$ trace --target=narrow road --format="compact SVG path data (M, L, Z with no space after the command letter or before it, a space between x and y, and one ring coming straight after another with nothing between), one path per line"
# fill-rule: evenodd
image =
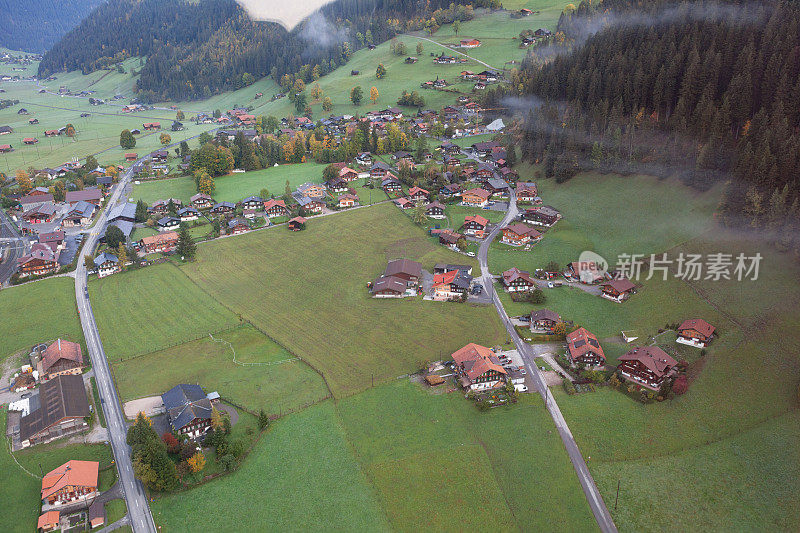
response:
M0 261L0 287L7 282L15 271L17 266L17 259L24 255L26 246L26 241L20 234L16 227L4 210L0 207Z
M77 305L81 323L96 379L102 407L106 417L110 439L117 467L118 477L127 505L131 526L135 532L155 533L156 529L148 504L148 499L143 486L135 477L132 466L131 449L126 443L127 425L119 402L114 383L93 313L88 294L86 267L82 258L78 258L75 274L75 289ZM87 234L84 250L88 253L93 253L106 224L108 212L119 200L128 182L136 169L146 158L142 158L131 166L124 174L98 217L93 229Z
M452 48L442 44L429 38L424 37L420 36L413 36L418 39L426 41L448 50L449 52L463 56L484 66L492 70L498 71L502 70L494 67L483 61L477 59L465 53L457 51Z
M481 245L478 254L483 286L490 294L497 311L518 351L538 391L542 396L566 448L593 514L601 530L605 533L616 533L617 529L609 512L596 486L583 457L560 410L539 369L534 363L534 354L530 346L520 338L496 293L488 267L488 253L490 245L500 230L515 218L518 212L515 194L511 191L509 197L509 208L501 223L496 225Z

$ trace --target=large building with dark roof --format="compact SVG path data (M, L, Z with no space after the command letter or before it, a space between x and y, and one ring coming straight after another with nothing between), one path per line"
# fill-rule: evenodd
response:
M22 447L49 442L57 438L77 432L89 427L83 418L91 415L82 376L78 375L60 375L40 385L38 394L31 398L31 408L30 413L20 418L20 443Z
M211 427L212 407L211 403L199 385L185 384L180 384L162 395L162 400L172 428L176 433L186 435L194 440L206 434Z

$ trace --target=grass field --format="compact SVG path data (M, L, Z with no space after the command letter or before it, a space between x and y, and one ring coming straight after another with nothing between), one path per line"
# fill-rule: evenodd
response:
M326 397L329 393L322 378L302 361L295 360L293 355L248 324L237 328L191 342L114 364L114 372L119 393L122 401L163 393L179 383L199 383L208 391L217 390L223 398L256 412L260 409L276 415L289 409L297 409ZM161 369L154 373L153 368Z
M41 446L18 452L12 457L9 452L8 444L4 436L2 450L0 454L0 499L3 503L3 508L0 514L0 529L9 532L28 532L35 529L41 506L41 471L46 473L71 459L100 461L101 467L108 466L112 458L111 448L105 445L76 445L64 446L57 443ZM0 427L5 428L7 412L4 408L0 412ZM25 471L13 460L16 458Z
M324 530L333 527L346 531L387 531L388 525L375 493L370 487L347 442L344 430L337 420L332 402L326 402L274 423L245 462L236 472L186 492L157 499L151 506L156 524L162 527L162 532L193 531L197 528L194 519L202 518L205 529L213 531L231 530L252 531L263 530L266 522L271 530Z
M9 288L0 291L0 332L0 361L20 350L29 348L35 344L60 337L83 344L83 335L75 305L74 281L70 278L60 277ZM48 317L45 321L40 317Z
M563 265L576 260L583 250L592 250L601 255L613 266L619 254L644 254L659 253L701 234L711 228L711 216L719 200L721 191L718 187L702 194L674 180L660 180L655 177L603 175L585 172L563 184L557 184L552 180L539 180L537 184L544 204L554 206L564 217L547 231L542 240L528 253L497 245L490 255L490 268L495 274L514 266L531 271L543 267L551 260ZM530 173L524 165L519 169L523 178Z
M322 172L326 165L314 163L304 163L302 164L282 165L261 170L242 173L234 173L214 179L216 188L213 196L216 201L225 201L238 202L251 195L259 195L262 189L267 188L272 195L280 196L284 194L287 179L292 189L305 182L322 182ZM156 200L172 197L180 199L186 203L197 192L193 178L188 176L163 180L147 181L134 186L132 196L135 201L140 199L149 204Z
M125 501L122 499L116 499L106 503L105 505L106 515L106 524L109 525L124 517L127 513L127 507Z
M504 339L504 333L495 312L489 307L424 302L420 298L400 300L377 300L369 297L365 284L383 272L387 260L402 257L420 260L428 270L437 262L464 262L464 257L437 245L392 205L386 204L310 221L307 231L295 233L278 228L213 242L199 247L197 261L183 266L182 270L219 301L230 307L323 373L335 396L346 395L368 387L374 378L378 382L415 370L420 362L445 357L468 342L473 341L490 345Z
M119 274L90 282L89 289L94 312L107 357L113 362L156 351L234 327L240 322L236 316L211 298L170 263Z

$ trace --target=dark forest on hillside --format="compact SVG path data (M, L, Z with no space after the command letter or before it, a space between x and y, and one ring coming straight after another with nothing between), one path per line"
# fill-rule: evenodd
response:
M0 26L0 45L13 50L36 53L44 52L89 14L103 0L0 0L0 15L2 19Z
M323 17L312 17L289 33L277 23L252 21L234 0L203 0L195 5L179 0L120 0L101 6L45 54L40 66L40 75L69 70L91 71L109 67L130 56L147 57L138 84L140 96L151 99L194 99L245 86L257 79L270 75L277 80L284 74L297 74L302 68L309 82L312 75L323 75L345 63L356 49L367 44L383 42L407 28L408 21L430 15L436 10L450 6L451 0L340 0L322 8Z
M518 75L528 99L522 103L528 109L519 140L524 159L544 163L544 173L563 181L585 168L679 176L696 187L706 187L720 180L730 180L719 213L727 222L770 231L772 239L787 248L796 246L800 168L800 9L793 4L736 5L732 4L642 2L634 5L622 1L602 3L602 12L583 3L572 16L563 15L558 28L576 42L572 53L563 53L543 66L531 55ZM488 103L503 101L506 92L501 90L487 96Z

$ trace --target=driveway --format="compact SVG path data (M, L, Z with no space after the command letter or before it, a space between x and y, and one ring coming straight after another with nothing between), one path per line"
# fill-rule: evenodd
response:
M164 406L160 396L152 396L134 400L127 402L123 405L123 409L126 418L132 420L136 418L139 412L144 412L146 416L151 417L164 413Z
M60 252L58 261L60 265L67 265L72 262L78 250L80 244L77 240L77 234L67 234L65 237L66 248Z

